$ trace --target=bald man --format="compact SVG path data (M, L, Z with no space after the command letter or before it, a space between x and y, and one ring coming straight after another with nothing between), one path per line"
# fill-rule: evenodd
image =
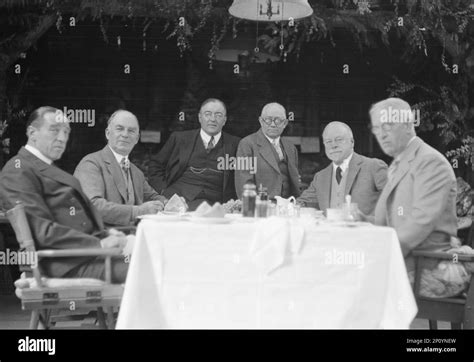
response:
M412 250L441 250L449 248L451 236L456 236L457 229L456 208L456 180L454 172L446 157L416 136L413 113L408 103L398 98L389 98L373 105L369 112L372 125L372 131L383 151L394 159L389 169L388 182L379 199L375 211L375 224L392 227L396 230L408 271L415 270L414 259L411 254Z
M323 131L323 142L327 157L332 161L330 165L316 174L308 189L304 191L297 201L304 206L315 207L324 211L328 208L341 208L346 195L351 195L352 203L357 203L360 210L367 215L373 214L379 196L387 181L387 165L379 159L365 157L354 152L354 140L352 130L347 124L340 122L330 122Z
M128 156L139 140L139 126L137 118L130 112L123 110L117 110L109 119L105 133L108 143L102 150L88 155L81 160L76 169L74 175L80 182L85 193L89 198L94 206L98 209L105 223L109 226L125 226L133 224L138 215L154 214L163 209L167 199L160 195L148 184L142 171L129 161Z
M258 187L261 185L267 188L269 196L271 198L278 196L286 198L293 196L297 197L300 193L300 179L298 169L298 155L295 146L290 142L282 138L281 135L288 123L285 108L281 105L277 103L269 103L263 107L259 120L261 127L258 131L242 139L239 144L237 151L237 160L255 160L255 169L250 170L242 169L235 171L235 181L237 196L241 197L244 184L249 183L254 183Z

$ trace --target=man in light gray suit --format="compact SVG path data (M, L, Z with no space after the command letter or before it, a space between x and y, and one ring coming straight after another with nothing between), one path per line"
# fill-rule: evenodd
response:
M108 144L102 150L88 155L83 158L76 168L74 175L80 182L84 192L99 211L105 223L111 226L124 226L132 224L138 216L145 214L154 214L163 209L167 199L160 195L148 184L142 171L129 161L128 156L139 140L139 126L137 118L130 112L123 110L118 110L109 118L106 133Z
M410 255L414 249L423 250L438 250L449 249L450 236L456 236L457 227L456 210L456 180L454 172L448 160L439 152L421 140L415 133L413 113L408 103L398 98L390 98L373 105L369 111L372 125L372 131L384 152L394 158L388 173L388 182L381 194L375 210L375 224L392 227L396 230L408 271L414 270L414 258Z
M242 139L239 144L237 150L237 159L250 159L255 160L255 166L256 170L235 170L235 184L237 196L241 197L244 184L248 183L252 183L256 185L266 187L268 191L269 198L273 198L279 196L286 198L293 196L297 197L300 193L299 187L300 183L300 179L298 171L298 156L296 148L292 143L280 137L288 123L285 108L281 105L277 103L269 103L263 107L259 121L261 126L260 130Z
M324 211L328 208L340 208L345 201L345 195L351 195L352 203L357 203L359 209L365 214L373 214L379 195L385 185L387 178L387 165L379 159L365 157L354 152L354 141L352 131L347 124L340 122L330 122L323 131L323 141L327 157L332 161L330 165L317 173L310 185L296 201L304 206L316 207Z

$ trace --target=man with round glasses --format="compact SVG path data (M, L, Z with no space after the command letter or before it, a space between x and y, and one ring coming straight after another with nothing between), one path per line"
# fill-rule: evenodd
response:
M218 202L223 203L235 197L234 177L232 169L219 167L219 160L235 158L239 138L222 131L222 129L226 123L226 108L223 102L214 98L209 98L202 103L198 117L201 128L196 130L189 130L172 133L169 139L158 154L150 162L149 169L151 186L168 198L176 194L185 198L190 210L194 210L201 202L206 201L211 204Z
M303 192L297 201L304 206L316 207L322 210L329 208L341 208L345 201L345 195L351 195L352 203L357 203L360 210L365 214L373 214L379 196L387 181L387 165L379 159L365 157L354 152L354 142L352 130L348 125L342 122L331 122L325 128L322 136L326 154L332 163L316 174L308 189Z
M269 103L263 107L259 120L261 128L256 132L242 139L237 150L237 159L242 158L252 158L256 160L256 169L254 173L249 170L236 170L235 175L236 192L239 197L242 195L243 187L246 183L254 183L258 187L261 185L267 188L269 197L272 198L279 196L286 198L293 196L297 197L300 193L299 187L298 158L296 147L290 142L280 137L288 123L285 108L281 105L277 103Z

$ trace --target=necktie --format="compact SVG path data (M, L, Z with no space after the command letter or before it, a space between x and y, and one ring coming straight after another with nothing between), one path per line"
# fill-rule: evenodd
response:
M123 157L120 163L120 165L126 177L128 175L129 167L130 169L130 164L129 160L125 157Z
M393 177L396 170L397 169L400 162L400 160L396 159L394 159L390 165L388 169L387 176L389 182L392 182Z
M341 167L338 166L336 169L336 180L339 185L342 178L342 171Z
M272 143L278 155L280 161L284 159L284 156L282 150L278 141L276 140L275 139Z
M211 136L211 138L206 148L206 150L209 154L210 150L212 150L214 147L214 136Z
M127 204L129 204L133 205L134 203L134 197L133 184L130 175L129 171L130 167L130 162L127 158L123 157L120 163L121 168L123 172L123 175L125 180L125 184L127 192L127 201L126 199Z

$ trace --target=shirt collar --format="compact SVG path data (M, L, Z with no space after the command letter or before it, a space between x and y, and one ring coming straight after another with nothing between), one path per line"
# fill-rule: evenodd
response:
M399 162L405 154L409 146L413 141L416 137L417 136L413 136L408 142L406 146L402 152L397 156L395 157L393 161L395 162Z
M342 173L345 173L349 166L349 164L352 158L353 154L353 152L351 152L351 154L345 159L343 161L340 165L336 165L333 161L333 170L336 171L337 167L340 167L342 171Z
M128 155L126 156L121 155L115 152L110 146L109 144L108 146L109 148L112 152L119 165L120 165L123 158L126 158L124 159L128 160Z
M211 136L209 135L201 128L200 133L201 138L206 146L208 145L210 140L211 140ZM217 133L219 134L214 135L214 145L216 145L219 141L221 137L222 133L222 132Z
M25 149L44 162L50 165L52 165L53 161L47 157L42 154L38 149L31 145L27 144L26 146L25 144Z
M264 134L267 139L268 139L270 143L274 144L275 142L279 143L280 141L280 136L277 136L279 137L273 139Z

